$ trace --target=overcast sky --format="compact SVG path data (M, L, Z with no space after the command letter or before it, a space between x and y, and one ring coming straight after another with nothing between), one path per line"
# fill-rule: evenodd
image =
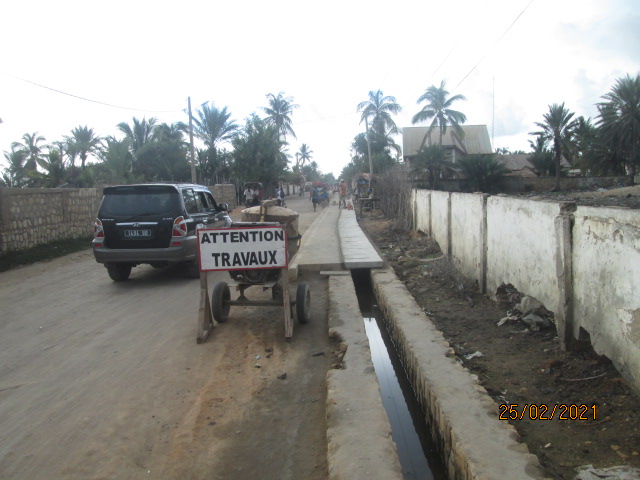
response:
M396 0L262 1L67 0L6 0L0 3L0 152L4 152L24 134L37 132L49 142L60 140L75 127L87 125L99 135L119 135L116 124L152 116L163 122L189 121L184 111L190 96L193 109L211 100L220 108L227 106L240 126L247 116L267 105L266 94L282 91L299 105L292 117L297 139L289 139L291 157L306 142L323 172L338 175L350 159L350 142L365 129L355 108L374 89L395 97L404 110L395 118L399 128L412 126L411 119L422 107L415 102L426 89L444 79L451 94L464 94L468 100L454 105L467 116L467 124L486 124L494 147L529 150L530 133L552 103L563 103L579 115L596 117L595 105L619 77L640 73L640 0ZM95 101L91 102L55 92L51 89Z

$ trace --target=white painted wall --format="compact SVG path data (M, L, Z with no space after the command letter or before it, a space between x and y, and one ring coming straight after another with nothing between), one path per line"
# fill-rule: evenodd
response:
M431 191L431 210L430 214L431 218L431 235L438 244L443 253L448 254L449 252L449 204L450 192L436 191Z
M494 297L497 289L502 283L511 284L520 291L538 299L551 311L558 312L558 283L556 275L556 252L558 247L555 234L555 218L560 214L560 204L552 202L543 202L503 196L492 196L487 199L487 293Z
M613 360L619 370L626 376L638 376L640 371L640 211L614 208L577 207L573 232L573 250L574 335L578 336L580 326L590 334L591 342L595 350Z
M430 213L429 204L431 191L425 190L420 190L414 189L412 192L413 199L415 207L415 212L420 212L420 215L416 215L414 228L418 231L429 232L429 217Z
M428 194L417 190L414 196L415 222L419 229L432 236L466 277L480 282L484 273L486 280L486 293L493 297L501 283L510 283L521 292L536 298L554 313L561 340L582 339L581 329L588 332L594 349L612 360L618 369L640 390L640 211L615 208L576 207L565 202L544 202L500 195L487 197L485 207L481 195L429 191L431 202L419 201ZM486 214L486 233L483 232L482 216Z
M451 259L456 267L465 277L477 281L481 290L485 289L483 282L483 271L485 267L484 240L484 218L485 214L484 201L487 196L483 194L471 194L451 193Z

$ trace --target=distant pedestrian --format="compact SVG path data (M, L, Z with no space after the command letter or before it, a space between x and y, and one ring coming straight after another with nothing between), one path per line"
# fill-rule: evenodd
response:
M314 213L316 210L316 208L319 201L319 192L316 186L314 186L316 185L312 186L311 197Z
M347 208L346 203L347 190L347 186L344 180L340 180L340 183L338 188L339 194L339 208L343 208L341 207Z
M244 192L243 195L245 199L245 206L248 207L252 206L254 202L254 192L250 187L246 187Z
M277 195L278 205L286 208L285 197L285 193L281 186L280 186L277 192Z

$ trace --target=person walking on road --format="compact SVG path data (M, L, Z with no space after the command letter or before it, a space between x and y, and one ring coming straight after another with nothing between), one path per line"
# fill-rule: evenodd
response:
M347 208L346 202L347 190L347 186L343 179L342 181L341 179L338 189L339 193L339 208L343 208L341 207Z
M277 192L277 195L278 205L282 207L286 208L285 197L285 193L282 187L283 186L280 186Z
M316 210L316 208L319 201L319 192L316 186L314 186L316 185L312 186L311 197L314 213Z
M248 207L252 206L254 201L254 194L253 190L249 187L246 187L244 193L243 193L245 200L245 206Z

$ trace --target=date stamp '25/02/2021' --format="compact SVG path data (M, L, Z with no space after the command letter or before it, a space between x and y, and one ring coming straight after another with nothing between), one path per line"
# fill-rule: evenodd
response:
M522 420L526 419L533 420L551 420L555 419L562 420L576 420L585 421L597 419L597 405L575 404L557 404L553 405L543 404L499 404L499 420Z

